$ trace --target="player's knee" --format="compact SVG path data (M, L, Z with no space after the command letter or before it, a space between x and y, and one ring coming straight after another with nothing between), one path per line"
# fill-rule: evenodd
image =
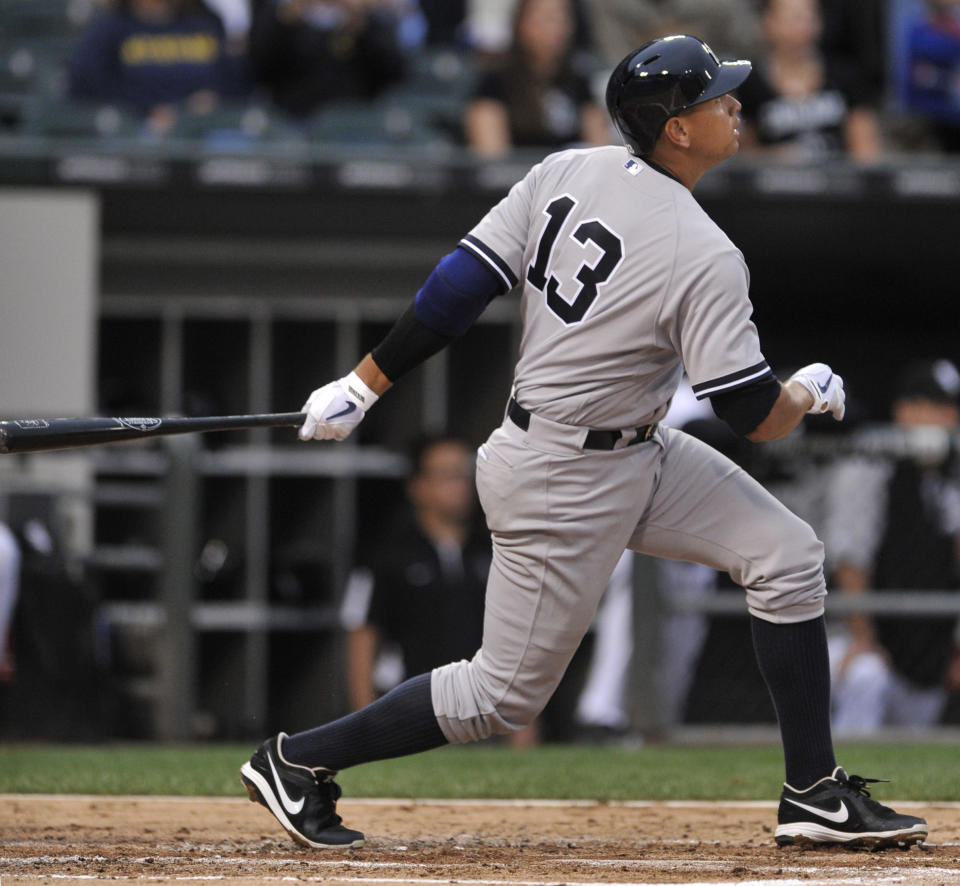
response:
M515 686L506 687L484 667L482 657L479 653L473 660L457 662L437 669L433 672L432 688L435 714L445 737L452 743L462 743L481 740L495 734L504 734L519 731L532 723L545 705L547 699L541 699L539 694L527 694L517 691Z
M824 546L809 525L791 514L792 519L778 528L769 546L770 556L762 562L748 565L741 583L746 589L750 612L771 622L795 622L808 620L823 614L826 589L824 577Z

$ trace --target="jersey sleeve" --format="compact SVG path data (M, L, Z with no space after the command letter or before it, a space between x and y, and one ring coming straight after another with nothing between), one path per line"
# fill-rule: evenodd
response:
M748 274L742 255L732 249L704 260L701 272L693 276L679 306L676 333L680 354L697 400L735 390L768 378L773 378L773 373L762 354L757 330L751 319L753 308L748 296Z
M514 288L521 279L524 250L530 233L533 198L536 179L541 166L537 165L522 179L513 186L505 197L489 211L479 223L460 241L459 245L476 256L492 270L500 282L504 293Z

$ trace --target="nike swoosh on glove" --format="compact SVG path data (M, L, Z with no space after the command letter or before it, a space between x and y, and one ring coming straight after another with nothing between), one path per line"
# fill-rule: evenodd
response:
M837 422L843 418L845 410L845 393L843 380L825 363L813 363L801 368L791 376L790 380L800 383L811 393L814 399L813 405L808 409L808 413L821 414L830 411Z
M364 418L366 412L379 398L353 371L350 374L313 391L301 409L307 415L298 433L301 440L322 439L344 440Z

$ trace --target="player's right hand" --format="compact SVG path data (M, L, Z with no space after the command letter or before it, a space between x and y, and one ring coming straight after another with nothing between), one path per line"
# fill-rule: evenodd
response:
M359 378L354 372L349 375L313 391L301 409L306 414L306 418L298 433L301 440L323 439L344 440L364 418L366 410L379 398Z
M842 378L824 363L813 363L801 368L789 378L803 385L813 395L813 405L808 409L808 413L820 414L830 411L838 422L843 418L845 410L845 392Z

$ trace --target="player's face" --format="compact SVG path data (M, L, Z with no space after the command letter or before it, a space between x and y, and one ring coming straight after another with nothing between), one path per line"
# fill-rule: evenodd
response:
M710 165L720 162L738 151L739 145L740 102L729 93L702 103L684 112L685 120L690 136L690 148L703 157L704 161Z

